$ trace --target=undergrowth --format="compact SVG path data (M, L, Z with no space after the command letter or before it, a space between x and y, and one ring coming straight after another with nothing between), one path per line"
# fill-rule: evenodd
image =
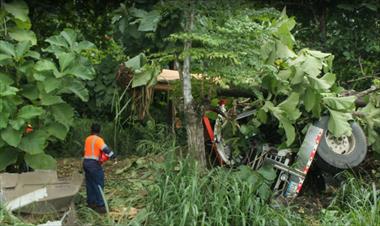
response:
M361 178L356 178L348 174L346 176L346 180L336 194L333 200L328 208L323 210L320 217L322 225L380 225L380 191L374 182L368 183Z
M269 183L265 178L267 172L256 173L252 171L255 176L256 183L252 185L252 178L247 178L247 168L242 168L235 170L221 168L216 168L209 171L205 171L199 170L198 165L188 160L184 160L174 165L167 162L162 167L163 172L156 178L156 182L150 191L146 201L146 208L145 217L130 222L130 224L161 225L291 225L291 222L302 222L302 219L298 214L293 214L289 208L277 209L271 208L268 201L270 193Z

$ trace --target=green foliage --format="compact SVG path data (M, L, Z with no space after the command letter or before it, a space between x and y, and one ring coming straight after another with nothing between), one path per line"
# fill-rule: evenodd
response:
M171 225L271 225L282 225L286 224L290 221L302 220L296 214L287 214L287 209L279 210L274 210L263 202L270 196L270 183L273 179L273 175L270 170L264 170L257 172L253 171L248 167L244 167L234 170L228 170L221 168L214 169L209 172L200 172L196 165L192 161L188 159L179 162L171 160L167 159L165 165L159 167L160 173L150 191L148 197L146 211L150 214L146 214L145 221L149 224L156 225L160 224Z
M153 61L150 63L147 62L147 59L145 55L141 53L125 62L124 63L125 67L133 74L131 88L133 88L143 86L150 87L156 84L157 82L157 76L159 75L160 71L160 66L158 65Z
M180 29L180 17L178 7L172 7L178 4L175 2L166 2L165 4L155 1L150 1L146 2L142 1L143 2L137 2L132 6L125 4L120 4L120 7L115 10L112 15L113 34L115 38L125 49L128 55L136 55L142 52L149 52L153 53L166 48L171 48L171 44L165 40L169 35Z
M255 122L256 129L276 118L279 129L285 132L286 138L284 142L288 147L296 141L297 128L318 119L324 114L330 114L329 129L335 136L348 135L352 132L348 122L354 118L350 115L355 109L354 105L355 97L341 97L342 88L336 84L336 77L332 70L333 55L305 48L298 51L294 48L296 43L291 31L295 25L295 20L286 16L285 10L280 14L268 13L267 9L262 11L246 10L242 9L234 12L221 20L200 12L196 21L194 33L180 33L171 35L169 40L176 43L191 40L193 45L192 49L187 53L180 50L179 60L191 54L193 70L198 71L212 77L216 77L222 87L249 87L255 99L252 109L262 109L256 112L253 118L266 119Z
M378 214L380 202L379 191L376 187L375 183L367 183L361 179L355 178L349 175L346 175L347 180L341 187L327 209L322 210L321 219L321 223L324 225L336 224L341 225L360 225L364 224L371 225L378 225L380 221L380 218Z
M286 6L291 15L295 15L300 23L296 27L296 32L299 46L305 46L331 52L335 55L334 70L338 79L338 83L348 89L353 89L360 90L368 87L372 79L378 77L378 73L377 69L380 65L377 61L380 53L380 46L378 41L379 33L379 19L378 12L380 4L377 1L370 1L357 0L344 3L340 2L334 2L330 4L319 5L318 1L311 1L304 4L300 4L295 7L288 5ZM309 14L311 8L318 9L316 14Z
M175 146L175 140L172 134L169 133L167 126L162 124L158 124L151 120L147 122L145 127L140 126L136 125L135 131L139 131L142 137L140 137L136 143L136 150L139 155L143 155L149 153L157 154L160 153L164 153L174 148Z
M51 37L46 40L48 44L47 49L42 49L43 55L33 49L33 40L19 39L5 41L0 41L0 53L1 57L0 66L2 94L0 98L0 110L1 114L0 131L2 143L1 151L16 153L21 156L25 156L25 161L33 168L55 168L55 160L43 153L48 142L57 139L64 139L73 121L74 110L61 96L76 96L83 101L88 100L88 93L83 81L93 79L95 71L86 57L81 56L81 51L93 47L93 44L86 41L78 41L76 32L70 29L66 29L59 34ZM13 16L6 23L13 22L17 24L17 20L29 21L23 15L29 11L25 9L25 3L16 2L9 5L5 4L4 9ZM3 161L0 166L0 170L15 162L12 156L8 161ZM24 131L28 123L34 127L32 132L28 133ZM9 34L8 38L12 39L13 35ZM10 146L18 150L10 149Z
M29 10L27 5L24 1L19 0L6 3L1 1L0 16L1 21L0 24L0 35L1 39L10 39L21 42L24 41L30 41L31 45L36 45L37 42L35 34L30 30L31 26L31 22L28 16Z
M371 145L373 150L377 152L378 153L380 153L380 141L378 138L378 134L380 131L380 101L378 93L377 95L371 95L369 99L369 103L364 107L360 109L359 110L359 111L362 115L359 119L362 123L366 132L368 145Z

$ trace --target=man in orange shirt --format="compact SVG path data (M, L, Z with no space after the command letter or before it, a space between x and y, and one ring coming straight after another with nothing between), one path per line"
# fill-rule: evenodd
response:
M86 138L85 143L84 155L83 166L85 174L86 187L87 197L87 203L89 207L100 213L106 213L105 205L104 201L102 197L100 188L104 191L104 173L103 169L101 165L101 158L103 154L112 159L116 158L114 152L106 145L104 141L99 135L101 128L99 124L95 123L91 125L91 135Z

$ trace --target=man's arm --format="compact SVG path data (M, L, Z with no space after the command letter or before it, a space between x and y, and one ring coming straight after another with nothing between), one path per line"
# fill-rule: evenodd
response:
M101 149L109 158L113 159L117 156L116 155L106 144L103 144L101 148Z

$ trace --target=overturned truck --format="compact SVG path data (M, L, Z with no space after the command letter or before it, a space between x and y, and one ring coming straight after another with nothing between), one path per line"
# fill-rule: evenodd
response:
M234 156L226 138L223 133L223 129L231 118L238 127L244 125L249 118L256 113L256 109L252 110L242 111L238 114L234 111L233 116L226 109L226 101L221 100L216 107L206 113L203 117L206 139L206 148L209 157L212 157L220 165L233 166L243 164L250 166L253 170L257 170L265 164L269 164L273 166L276 171L277 176L273 186L273 190L275 194L288 198L293 198L299 195L305 180L312 166L323 172L333 175L343 170L354 168L364 161L367 153L367 139L360 125L354 121L350 122L352 132L349 136L345 135L338 137L333 136L328 129L329 116L323 116L317 121L308 126L307 131L299 148L278 148L271 144L265 143L258 144L253 137L244 136L249 142L249 151L244 155ZM215 113L216 117L210 117L209 112Z

